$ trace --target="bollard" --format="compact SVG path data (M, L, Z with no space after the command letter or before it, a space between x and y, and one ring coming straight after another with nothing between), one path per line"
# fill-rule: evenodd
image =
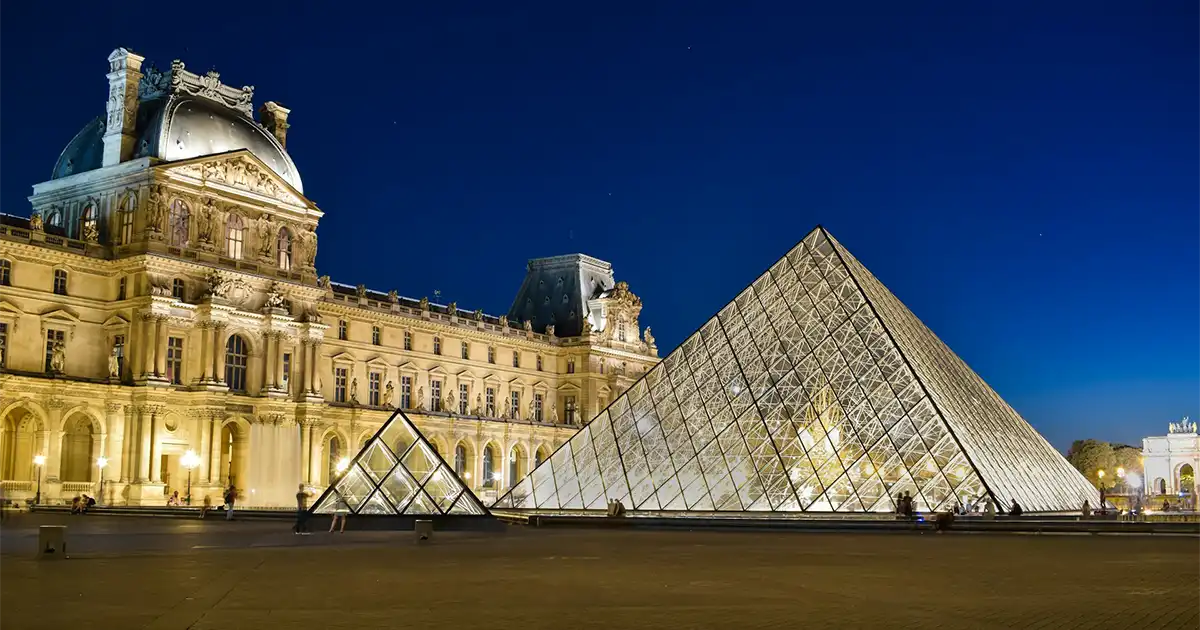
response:
M66 533L67 527L62 525L43 525L39 527L38 550L38 557L43 559L47 558L54 559L66 559Z
M433 532L433 520L419 519L415 521L414 530L417 535L418 541L424 541L429 539Z

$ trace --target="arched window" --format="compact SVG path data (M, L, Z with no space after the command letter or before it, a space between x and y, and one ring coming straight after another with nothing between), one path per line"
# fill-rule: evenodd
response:
M226 255L235 260L239 260L243 258L243 250L245 238L245 227L243 218L239 215L235 213L231 213L227 222L226 231Z
M510 452L508 466L509 473L508 478L508 487L514 487L519 481L522 476L522 464L523 454L519 446L514 445Z
M339 438L336 436L330 436L328 443L328 460L327 481L332 482L337 476L337 465L342 456L342 450Z
M96 208L94 203L88 203L83 209L80 215L78 239L86 239L88 234L96 230Z
M467 455L465 446L459 444L455 446L454 459L454 470L460 479L465 478L467 463Z
M118 213L119 228L118 239L119 244L126 245L132 243L134 238L134 213L136 206L136 197L133 193L129 193L122 199Z
M225 380L227 385L231 391L240 392L245 392L247 385L247 367L249 351L248 343L239 335L234 334L227 340Z
M540 447L535 453L535 467L541 466L545 460L546 452L544 447Z
M184 247L188 245L189 241L189 233L190 211L186 203L181 200L176 199L171 204L168 218L167 241L169 245Z
M278 263L279 268L286 270L292 269L292 236L290 231L286 227L280 229L277 241Z
M490 444L484 447L482 473L484 477L482 486L490 488L495 486L496 481L494 477L494 455L493 448Z

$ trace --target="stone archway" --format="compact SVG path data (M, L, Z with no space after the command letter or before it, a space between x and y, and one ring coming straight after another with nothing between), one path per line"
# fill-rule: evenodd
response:
M47 443L46 426L43 418L26 405L18 403L5 410L0 418L0 478L6 481L33 481L37 479L37 472L33 457L47 453Z
M516 486L525 475L527 473L526 468L527 455L525 449L519 444L513 444L508 454L507 463L507 487L511 488Z
M95 458L99 448L97 441L99 436L93 419L84 413L73 413L64 421L61 448L61 480L65 482L88 482L93 480Z
M337 476L337 468L339 461L344 460L351 461L356 453L351 452L348 439L340 432L330 427L321 437L320 444L319 480L321 485L328 486Z
M249 423L241 418L231 418L222 425L219 438L219 465L217 470L221 486L226 487L232 483L240 490L244 490L239 482L244 483L248 470L247 466L249 454Z
M1193 466L1186 463L1178 467L1176 473L1175 486L1178 492L1191 495L1195 494L1195 470Z
M470 444L465 440L461 440L455 444L454 450L450 463L456 473L467 487L474 487L472 483L472 470L475 459L474 451Z

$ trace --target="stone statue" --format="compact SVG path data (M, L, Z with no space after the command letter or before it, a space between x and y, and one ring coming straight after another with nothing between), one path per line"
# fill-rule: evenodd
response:
M366 298L367 294L367 289L364 284L359 284L356 288L356 294L359 299Z
M155 232L161 232L166 213L166 202L161 185L153 186L148 199L147 214L147 226L150 231Z
M108 369L110 378L119 378L120 374L120 347L114 343L108 360Z
M317 236L315 232L315 226L310 225L301 235L303 244L306 267L315 267L315 257L317 253Z
M211 244L213 235L214 228L218 211L215 198L209 197L200 208L198 213L197 228L198 241L203 244Z
M417 396L417 404L416 408L419 412L424 410L424 393L423 386L418 387Z
M551 324L546 326L546 330L545 334L548 336L553 337L555 336L555 325Z
M476 321L481 321L483 317L483 311L480 309L476 309L473 314L473 319Z
M644 339L647 345L652 347L655 346L655 339L651 332L651 327L646 327L643 334Z
M277 282L272 282L268 290L265 305L268 308L284 308L285 300L281 288Z
M452 301L448 306L447 311L449 315L453 316L457 316L457 307L456 302Z
M508 320L506 316L503 315L498 318L498 324L502 329L506 329L508 326Z
M354 404L358 404L357 391L357 377L351 379L351 383L350 402Z
M226 298L231 285L229 278L219 271L213 270L208 276L207 280L210 286L210 296L218 298Z
M527 319L523 321L523 327L526 332L532 332L532 322Z
M321 275L317 280L317 286L320 288L329 288L330 286L331 279L329 275Z
M528 406L527 419L531 421L535 420L535 408L534 401L532 398L529 402Z
M388 292L388 296L389 302L393 304L398 304L399 300L398 292L396 290L392 290Z
M82 235L83 240L89 243L97 243L99 239L99 233L95 222L88 222L83 224Z
M483 416L482 401L481 395L477 393L475 404L474 415L479 416Z
M583 322L582 329L582 335L588 335L592 333L593 327L590 319L585 318Z
M550 408L550 413L551 421L555 424L559 424L559 418L557 410L556 402L552 400Z
M59 374L63 374L65 367L65 344L61 341L56 341L52 349L51 368L52 372Z
M30 229L35 232L40 232L44 231L44 226L43 219L40 212L33 212L30 218Z
M385 387L384 402L384 407L388 409L393 409L394 391L394 385L392 381L388 381Z
M255 224L258 238L259 255L269 259L271 254L273 230L273 225L268 215L263 214L256 220Z
M429 311L429 301L427 297L422 297L419 301L419 306L422 311Z
M455 397L452 391L446 395L445 404L445 408L442 410L449 413L453 413L457 410Z

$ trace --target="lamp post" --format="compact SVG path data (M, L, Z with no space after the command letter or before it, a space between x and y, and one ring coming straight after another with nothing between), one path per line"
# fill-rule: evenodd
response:
M46 459L45 455L38 455L34 457L33 461L38 470L38 481L37 490L34 503L36 505L41 503L41 492L42 472Z
M97 458L96 464L99 472L99 498L102 502L104 498L104 469L108 463L108 458L101 456Z
M187 505L191 506L191 485L192 471L199 465L200 461L199 456L192 450L188 450L181 459L181 463L188 471L188 475L186 501Z

